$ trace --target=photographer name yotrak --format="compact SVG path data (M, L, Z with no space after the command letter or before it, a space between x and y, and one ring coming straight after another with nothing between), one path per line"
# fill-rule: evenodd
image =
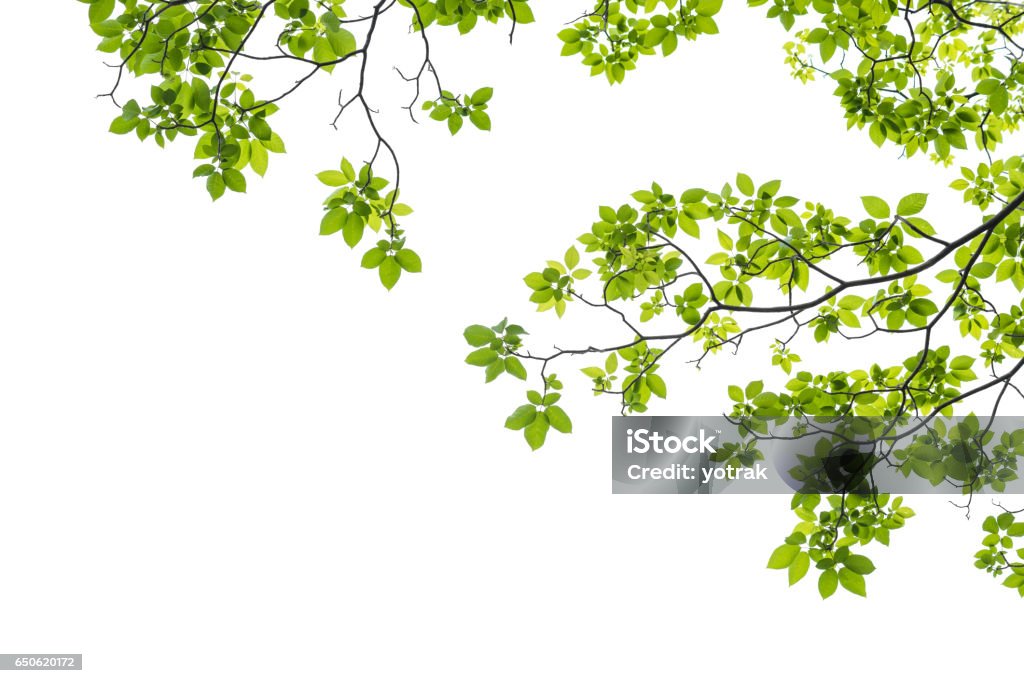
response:
M683 480L695 480L705 485L713 480L717 481L742 479L747 480L768 480L767 469L760 463L752 467L735 467L731 465L725 466L700 467L689 465L675 464L663 467L651 467L636 465L632 465L627 468L627 476L633 480L656 479Z
M760 463L752 467L720 466L700 466L676 463L667 466L657 467L630 465L627 469L626 475L633 480L656 479L685 480L698 481L703 485L715 480L768 480L767 469ZM704 429L699 429L699 434L682 437L671 435L666 437L657 432L644 429L628 429L626 433L627 439L627 453L635 455L655 454L659 455L690 454L712 454L716 452L713 443L717 434L707 434Z

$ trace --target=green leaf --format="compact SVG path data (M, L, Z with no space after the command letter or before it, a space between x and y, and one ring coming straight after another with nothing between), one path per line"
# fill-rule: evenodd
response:
M250 165L254 171L261 177L265 175L268 166L269 156L263 144L258 140L250 140Z
M401 275L401 268L394 256L388 255L382 262L379 267L379 274L380 280L387 290L391 290L398 281Z
M543 413L538 413L533 421L525 427L524 436L531 449L535 451L544 445L549 428L549 422L547 416Z
M839 307L846 310L855 310L859 308L863 305L865 300L861 297L856 295L846 295L839 300L838 303Z
M347 210L341 207L329 210L323 217L320 226L320 235L330 235L336 233L341 230L344 225L347 214Z
M470 98L471 104L478 106L486 103L493 97L493 88L489 87L484 87L475 91Z
M526 404L517 408L505 421L505 428L512 430L518 430L523 429L535 421L537 415L537 411L534 405Z
M261 115L250 119L249 128L258 141L262 142L268 151L275 151L275 144L273 140L273 133L269 125Z
M345 178L350 182L357 180L357 175L353 166L349 160L343 157L340 164L340 168Z
M347 184L350 182L341 171L327 170L317 174L317 178L324 184L329 186L336 187L342 186Z
M889 217L891 212L889 205L883 199L873 196L863 196L861 199L863 206L870 216L877 219L885 219Z
M763 392L764 382L760 380L755 380L748 384L745 390L745 395L747 399L752 399L758 396Z
M504 363L499 359L486 366L485 371L485 383L490 383L504 372Z
M823 571L818 580L818 591L822 598L826 599L835 593L839 582L838 575L835 570L830 568Z
M902 261L907 264L913 264L922 263L924 259L920 252L916 248L909 245L904 245L898 250L897 254Z
M646 384L653 394L663 399L667 398L667 389L666 384L660 376L649 374L646 377Z
M421 272L422 268L421 260L417 253L409 249L402 249L396 253L395 258L401 267L408 272L413 273L417 273Z
M124 33L124 28L117 20L108 19L103 21L90 23L90 25L93 31L99 36L107 38L120 36Z
M430 118L439 121L443 121L452 115L452 108L446 105L441 105L436 107L431 111Z
M781 180L771 180L759 187L757 191L757 196L760 197L764 195L773 196L778 192L781 186Z
M481 347L489 344L497 338L494 331L487 327L482 325L471 325L465 329L463 335L468 344L475 347Z
M897 208L897 213L902 216L907 217L918 213L923 210L926 204L928 195L923 193L912 193L902 198L899 202Z
M572 270L578 265L580 259L578 250L573 245L565 252L565 265L567 269Z
M206 189L214 201L220 198L225 192L225 188L226 188L223 176L219 173L214 173L207 177Z
M988 104L994 115L1000 115L1006 110L1009 103L1009 93L1006 88L1001 87L988 96Z
M724 249L728 250L732 250L734 245L732 238L728 234L721 230L718 230L718 240L720 244Z
M869 137L876 146L881 147L887 138L884 130L877 120L870 125L869 130Z
M328 28L327 37L330 44L331 48L338 57L343 57L356 51L357 43L355 37L352 33L341 27L333 29Z
M789 585L791 586L798 582L807 574L810 564L810 560L809 555L801 550L794 560L788 567L788 575Z
M466 357L465 362L470 365L481 367L485 367L499 358L498 352L488 348L482 348L472 352Z
M469 117L470 121L479 129L485 131L491 131L491 120L489 116L486 112L479 110L474 110L470 112Z
M369 269L373 269L378 268L387 256L386 251L378 247L373 247L366 252L362 258L361 263L361 267Z
M524 277L524 282L532 289L536 291L547 289L550 283L545 279L542 273L534 272Z
M121 116L119 116L113 120L109 128L109 132L120 135L126 134L134 130L139 123L139 119L134 119L130 120L126 119Z
M504 360L504 367L507 373L517 378L523 380L527 380L527 371L519 359L513 356L507 356Z
M580 41L581 35L577 29L571 28L566 28L557 33L558 38L567 43L575 43Z
M873 563L867 556L850 554L842 563L852 571L858 574L865 575L872 573L875 569Z
M713 16L719 12L723 4L723 0L699 0L696 7L697 14L704 17L709 17Z
M343 239L348 246L354 248L361 240L364 234L365 226L363 219L357 214L353 212L348 214L344 222L342 229Z
M115 4L115 0L94 0L90 6L88 15L90 24L95 24L103 21L109 18L113 12Z
M754 194L755 188L754 184L750 177L743 173L738 173L736 179L738 189L746 196L751 196Z
M845 567L839 570L838 575L839 583L848 591L862 597L866 597L866 590L865 581L862 575L855 572Z
M551 426L561 433L572 433L572 423L569 417L561 407L553 405L546 408L545 413Z
M268 139L263 141L264 145L269 152L278 153L286 153L286 148L284 142L277 133L272 133Z
M793 563L800 551L800 547L795 545L784 544L775 549L770 556L767 567L771 569L783 569L788 567Z
M454 135L460 130L463 124L463 117L456 113L452 113L447 119L447 125L451 134Z

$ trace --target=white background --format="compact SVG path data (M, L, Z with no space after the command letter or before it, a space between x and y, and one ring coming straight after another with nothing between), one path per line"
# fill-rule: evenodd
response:
M802 676L833 672L860 646L886 661L858 660L895 678L927 670L941 680L970 675L978 653L1016 648L1019 598L971 566L981 529L940 497L913 499L918 515L887 549L873 547L867 601L844 593L822 603L811 579L788 590L784 573L763 569L768 555L794 524L786 498L610 496L608 435L615 404L589 398L582 376L566 375L576 431L534 454L501 423L522 398L522 384L507 377L485 388L481 369L464 366L463 327L509 315L526 325L539 346L582 339L588 320L571 311L561 326L533 313L520 277L563 251L594 220L595 210L656 179L671 190L720 185L742 169L760 180L784 177L786 190L858 215L858 196L933 192L927 215L942 231L955 231L977 220L945 187L954 172L874 148L863 133L847 132L828 84L799 85L782 64L783 29L737 3L719 17L723 35L684 46L671 59L651 59L614 90L559 53L555 31L580 8L537 2L538 24L521 27L511 48L498 27L463 38L435 31L436 63L454 90L494 85L492 135L466 130L453 140L441 124L412 125L396 107L410 94L389 67L415 64L417 43L392 18L369 93L403 161L404 199L417 210L406 222L426 269L387 294L338 237L317 237L323 189L312 173L367 154L361 127L337 134L328 125L344 75L319 79L288 101L275 123L290 149L248 193L211 203L192 173L190 140L163 150L104 132L115 111L96 95L111 82L79 3L45 2L45 24L8 33L0 47L7 95L0 119L5 134L0 241L0 651L85 653L85 672L29 675L43 680L134 681L454 681L677 680L710 672L735 680L786 665ZM699 373L677 355L664 414L711 414L727 407L723 383L770 375L762 348L753 343L740 356L715 359ZM843 358L849 365L886 357L888 348L863 345ZM979 500L976 518L992 508Z

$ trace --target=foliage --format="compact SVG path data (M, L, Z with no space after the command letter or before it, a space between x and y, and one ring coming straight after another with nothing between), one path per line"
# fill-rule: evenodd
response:
M351 107L368 121L375 141L368 165L372 176L391 174L377 167L386 161L394 171L394 202L399 195L401 172L398 155L382 133L366 95L366 64L380 49L379 19L388 12L404 11L412 31L423 41L423 58L414 72L398 74L413 87L410 118L416 105L456 135L468 120L478 130L490 131L490 86L461 94L444 88L431 57L429 27L454 27L463 35L484 23L509 22L511 38L518 24L534 22L529 0L375 0L368 13L349 16L345 0L79 0L88 5L89 24L100 38L99 51L118 55L116 83L106 95L120 109L109 130L165 145L181 136L195 138L196 176L215 201L228 191L247 192L250 172L263 176L268 170L270 155L285 152L285 143L270 121L283 101L315 76L349 64L359 65L351 97L339 97L334 127ZM1020 11L1012 2L954 3L937 0L916 0L902 5L891 0L747 0L750 7L767 6L767 14L795 36L786 46L786 62L805 83L819 75L833 80L849 127L866 128L875 144L897 143L910 155L926 150L935 160L950 163L952 149L967 149L969 141L988 152L995 149L1006 133L1018 129L1024 98L1024 71L1019 66ZM597 0L592 9L559 33L563 55L580 57L593 75L604 74L610 83L621 83L642 56L675 53L680 41L717 33L722 0ZM260 92L258 79L272 62L298 70L294 84L276 92ZM122 103L120 94L126 74L149 87ZM385 284L401 273L386 256L379 271ZM385 207L380 218L391 227L390 207ZM564 308L556 287L551 307ZM422 94L427 86L437 93L431 98ZM268 45L266 53L254 49L255 44ZM404 237L391 233L389 245Z
M962 400L987 392L993 396L991 415L995 415L1024 363L1022 244L1024 181L1019 157L964 171L954 185L977 210L994 205L973 229L941 237L927 218L928 196L915 193L894 201L875 196L861 197L861 211L850 218L818 202L787 196L778 180L759 183L741 173L717 190L693 188L671 193L656 182L633 193L631 203L599 207L595 221L563 258L525 276L530 300L561 317L571 305L606 312L623 331L622 341L538 353L516 344L502 348L502 353L539 367L540 390L548 385L554 365L574 357L596 357L596 364L581 364L581 382L597 395L615 395L623 415L647 413L653 399L667 398L671 389L660 370L684 341L695 345L694 365L727 348L737 352L744 338L776 329L772 350L773 364L785 378L777 387L762 379L727 388L731 417L763 424L773 420L866 417L892 425L916 415L930 422L949 415ZM926 434L886 456L905 473L933 481L956 481L968 492L987 485L997 490L1018 476L1016 463L1024 432L998 444L976 419L956 427L979 434L979 456L987 467L967 473L963 451L953 451L951 434ZM920 335L921 349L888 365L881 359L865 367L812 373L801 369L800 345L854 342L889 335ZM837 537L869 542L862 519L856 527L827 525L804 551L825 574L824 587L833 586L831 562L843 562ZM849 525L861 516L896 529L907 516L898 504L887 512L868 496L854 504L841 498L828 514ZM729 444L716 458L757 458L749 443ZM861 594L863 582L836 568L838 584ZM783 559L804 563L794 551L783 549L772 564L788 568ZM940 334L953 337L966 352L952 352L951 343L938 343ZM1003 307L992 302L1009 298L1017 302Z
M722 0L649 0L642 2L635 0L614 1L601 0L592 11L584 15L571 27L562 30L557 36L564 42L562 56L580 54L584 65L590 67L591 75L605 75L610 84L622 83L627 72L635 69L639 58L645 55L654 55L659 49L664 57L676 51L679 39L694 40L701 34L715 34L719 32L714 17L722 8Z
M1024 563L1017 561L1024 559L1024 548L1015 548L1016 539L1024 536L1024 523L1016 521L1016 516L1021 514L1022 510L1010 511L1003 508L1003 512L997 516L988 516L981 525L985 535L981 542L982 548L975 555L975 566L996 578L1006 575L1001 584L1017 591L1020 596L1024 597ZM1017 557L1010 559L1011 553Z
M623 413L644 413L655 399L668 398L665 359L688 338L697 348L695 364L764 330L787 330L771 341L771 366L783 371L785 382L767 389L763 379L727 389L733 417L756 421L781 417L862 416L898 423L910 414L937 420L969 398L992 394L994 415L1023 364L1024 300L1003 301L1024 291L1024 257L1021 253L1024 179L1020 157L990 158L1024 113L1020 8L1016 3L925 0L747 0L791 32L784 60L799 80L830 79L849 128L863 129L877 146L889 143L948 165L955 150L979 149L986 161L962 170L952 187L982 214L977 226L940 236L925 217L928 195L919 192L897 199L865 194L857 215L845 217L823 203L783 194L779 179L758 184L742 172L719 189L666 190L656 182L633 193L631 202L599 207L597 220L564 255L525 277L531 302L561 318L572 305L607 314L625 329L621 342L538 353L524 348L525 329L509 322L467 328L468 363L483 368L488 383L503 374L526 381L528 364L539 366L539 382L505 421L537 450L552 431L572 432L553 365L575 357L597 357L580 370L594 395L616 395ZM119 110L109 131L165 145L181 136L195 139L195 172L212 198L247 191L252 174L265 175L271 154L285 153L285 143L271 121L285 99L313 78L353 65L333 126L352 108L370 124L372 151L358 169L348 160L317 176L333 190L324 203L321 235L339 234L354 249L370 228L379 239L362 254L361 266L375 270L386 289L423 267L398 221L412 210L401 201L401 165L367 97L367 62L381 49L380 17L401 11L424 50L416 70L398 73L412 91L409 116L418 108L457 135L468 121L480 131L491 130L491 87L458 92L444 87L430 55L434 27L454 27L464 35L483 23L507 22L510 41L518 25L534 21L529 0L375 0L366 14L349 15L345 0L82 0L102 52L116 55L114 85L106 95ZM681 41L717 34L721 0L600 0L559 34L563 55L577 57L595 75L620 84L645 56L674 54ZM887 538L913 512L878 495L849 494L816 499L805 493L793 500L801 524L769 561L796 581L815 563L823 598L840 586L861 595L873 564L850 548ZM975 436L989 468L967 483L960 454L925 436L890 454L909 476L999 487L1016 476L1017 436L993 440L979 424ZM887 336L917 335L922 341L914 354L861 367L806 371L798 346ZM1020 567L1007 558L1018 529L1010 511L990 520L977 564L1016 589ZM271 61L297 71L293 85L267 92L263 73ZM742 462L758 455L748 442L724 455ZM128 75L139 93L121 96Z
M672 193L656 183L634 192L629 203L598 208L596 220L564 257L525 277L530 300L560 317L572 306L606 314L622 331L621 341L538 353L517 344L502 351L538 368L540 388L547 386L554 366L575 358L595 358L597 363L582 363L580 383L599 395L616 396L622 414L642 413L671 390L660 370L685 341L695 346L694 365L724 350L738 351L744 338L773 330L772 358L786 379L776 386L762 379L727 388L731 417L762 424L772 420L866 417L894 426L914 415L933 423L970 397L992 395L992 416L1009 392L1020 393L1013 380L1024 364L1022 244L1024 181L1019 157L967 169L953 184L982 215L979 224L956 235L939 235L927 218L928 195L916 193L894 200L866 194L856 215L846 217L822 203L787 195L777 179L758 184L743 172L717 190L694 188ZM839 585L863 595L863 576L846 564L846 544L882 540L912 514L899 503L887 509L874 497L837 496L822 517L799 503L801 521L819 525L805 528L773 556L772 565L802 576L811 560L820 569L823 595ZM997 440L975 419L960 422L958 434L935 433L942 425L884 456L908 476L955 483L967 493L988 485L997 490L1016 477L1023 432ZM920 336L919 350L894 362L816 372L801 369L799 349L810 344L851 343L889 335ZM979 443L973 461L949 444L969 438ZM746 442L717 456L757 458ZM985 461L984 467L964 469L965 462Z
M539 365L540 382L546 387L552 363L596 355L599 363L580 368L594 394L617 396L622 414L646 412L653 398L667 398L669 388L660 372L667 355L686 339L697 346L695 365L726 348L737 352L746 336L777 328L785 330L771 341L771 364L789 378L773 391L761 379L727 389L733 418L755 423L785 418L871 418L893 427L916 415L932 426L903 448L878 438L875 455L857 460L862 474L883 460L909 477L956 484L969 495L985 485L998 492L1015 478L1024 433L995 435L975 418L947 428L940 420L969 398L993 395L992 416L1009 392L1024 396L1013 380L1023 365L1024 259L1022 249L1024 174L1019 156L993 160L991 154L1024 116L1024 48L1018 43L1024 14L1016 3L931 0L747 0L793 34L784 59L799 81L830 78L849 128L866 129L874 144L894 143L909 157L921 152L948 166L954 150L979 149L987 161L963 169L951 186L982 213L979 225L941 237L925 217L928 195L918 192L891 202L874 194L861 197L862 213L850 219L822 203L783 194L779 179L757 184L743 172L717 190L697 188L672 193L656 183L632 193L632 202L599 207L597 219L563 258L526 277L531 302L562 317L571 303L606 314L624 330L619 343L564 348L545 354L516 347L509 354ZM592 74L620 84L642 56L673 54L681 40L718 33L719 0L602 0L559 35L565 55L578 55ZM839 585L861 596L873 564L847 547L882 540L914 513L898 503L886 508L884 496L844 492L816 514L821 495L802 492L793 501L801 525L772 556L769 567L788 569L792 585L815 563L822 597L830 597ZM798 369L803 360L796 345L865 340L886 335L918 335L921 344L913 355L860 368L834 368L816 373ZM1010 561L1012 514L986 520L987 537L976 563L1024 594L1024 566ZM715 459L748 465L761 457L755 439L728 445ZM697 252L713 239L717 248L705 257ZM810 465L800 474L809 478L821 472Z
M879 147L887 141L903 146L908 156L927 151L935 161L950 162L953 149L967 150L970 143L986 151L994 151L1007 133L1019 129L1024 98L1024 68L1020 66L1024 14L1016 2L955 2L937 0L747 0L748 7L766 7L766 16L779 22L795 39L785 44L786 60L795 77L806 83L818 76L832 80L849 128L867 129L870 139ZM593 75L604 74L610 83L621 83L642 56L675 53L680 39L691 40L719 32L714 18L723 6L721 0L598 0L594 8L558 35L564 44L562 55L579 55Z
M404 232L398 226L397 217L412 214L412 208L397 201L397 189L381 194L389 184L389 180L373 175L371 164L364 164L357 173L349 160L343 158L339 170L326 170L317 175L323 184L336 188L324 202L325 213L321 222L320 235L330 235L340 231L346 244L353 248L360 243L367 226L375 232L386 226L386 238L379 241L363 255L361 264L364 268L377 269L382 283L389 291L399 280L402 270L415 274L421 271L421 260L413 250L405 248Z
M818 592L824 600L834 594L839 586L852 593L866 598L866 577L875 570L874 563L866 556L855 552L858 546L865 546L873 542L889 546L890 530L902 528L906 520L914 515L914 510L904 506L901 497L892 498L887 494L864 496L853 494L843 496L836 494L828 496L823 500L821 495L797 493L793 496L791 507L800 520L783 544L773 551L766 566L771 569L786 569L790 587L804 578L812 565L819 571L817 582Z
M404 247L405 236L396 226L405 206L398 203L401 170L398 155L382 133L367 95L367 61L381 50L380 18L388 12L405 11L409 25L423 43L423 57L415 72L398 74L413 88L413 97L407 108L414 122L414 108L420 101L432 120L443 121L454 136L467 118L478 130L489 131L492 123L486 110L493 91L485 86L463 96L444 88L430 55L429 26L455 27L461 35L486 22L532 23L533 16L527 0L375 0L367 14L350 16L345 0L153 0L79 0L87 4L91 29L102 38L98 50L118 56L116 80L106 96L120 109L109 130L122 136L131 133L162 146L181 137L195 138L196 178L202 178L212 199L217 200L228 190L243 193L248 189L247 172L263 176L268 170L270 154L285 153L285 144L271 122L285 99L314 77L350 64L358 66L348 97L339 97L334 127L351 107L366 119L374 137L372 154L361 170L357 188L352 178L328 199L321 234L341 232L348 246L355 247L363 233L361 222L376 230L386 225L387 236L364 254L362 266L378 269L382 283L390 290L403 271L419 272L419 257ZM282 90L267 92L258 85L272 77L270 64L284 64L296 72L295 82ZM149 88L128 99L121 98L127 75ZM394 172L393 190L381 198L371 196L382 190L385 160ZM431 100L423 94L428 85L437 92Z

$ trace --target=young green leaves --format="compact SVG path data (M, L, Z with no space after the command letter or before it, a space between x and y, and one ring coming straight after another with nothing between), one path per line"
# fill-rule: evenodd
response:
M547 267L540 271L528 274L524 279L525 284L532 290L530 301L537 304L537 311L554 310L558 317L562 317L566 310L567 302L572 300L572 291L577 280L584 280L592 274L591 270L577 267L580 262L580 256L576 247L570 247L564 257L564 263L552 260L547 262Z
M999 492L1017 475L1016 460L1024 454L1024 429L1008 443L989 443L976 418L960 420L941 440L934 436L964 396L998 391L1024 360L1024 304L988 295L1001 282L1003 295L1024 287L1024 162L1015 157L967 170L955 186L970 204L998 207L998 212L940 237L923 215L930 203L925 193L912 193L897 200L864 194L854 217L842 216L822 204L786 195L778 179L759 183L743 172L717 190L695 188L672 194L656 183L632 193L632 203L600 206L597 219L560 261L551 261L525 278L533 303L562 315L569 305L607 316L620 335L558 347L549 354L518 350L517 356L551 374L565 359L581 359L582 383L598 396L615 396L623 414L644 413L653 397L666 398L668 390L661 368L671 363L680 369L725 349L734 353L756 333L769 334L771 366L779 369L783 386L773 387L762 378L728 388L732 417L764 425L783 418L805 420L829 415L901 425L912 416L930 416L931 430L888 453L888 465L934 485L951 483L967 492L982 486ZM876 541L882 544L915 513L897 498L849 493L845 496L799 497L794 506L800 524L770 556L769 567L786 571L791 585L812 574L823 599L840 590L864 597L876 565L860 548ZM839 364L804 371L801 344L855 344L867 337L899 333L899 340L926 339L919 351L890 358L893 345L877 344L879 360L865 368L845 369ZM508 428L523 430L530 448L538 448L554 422L539 419L547 394L537 391L507 419ZM1024 575L998 556L1019 528L1011 533L988 532L977 566L1002 575L1012 589L1024 587ZM829 485L828 470L816 464L829 451L799 460L788 475L808 485ZM725 444L716 457L744 463L760 458L755 444ZM851 466L854 473L870 472L879 456L866 453ZM688 338L699 348L696 357L669 360ZM967 443L985 447L984 468L973 467ZM973 339L977 348L952 351ZM942 344L941 333L955 338Z
M489 383L505 372L520 380L527 380L527 373L520 359L515 355L522 345L522 339L527 333L521 326L510 323L505 319L491 327L482 325L470 325L464 332L464 337L467 343L477 349L466 356L465 363L485 368L485 382Z
M467 343L476 349L465 358L466 364L485 368L485 382L491 382L504 373L521 380L527 380L527 372L520 359L519 350L522 346L523 338L527 333L521 326L508 323L507 318L492 327L477 324L467 327L463 334ZM506 428L517 431L522 430L526 441L532 450L538 450L544 443L551 428L563 433L572 433L572 424L570 418L561 407L557 405L563 385L554 374L547 375L542 372L543 392L528 390L526 394L528 402L518 407L505 421Z
M1009 11L1001 3L928 3L927 12L906 8L895 2L864 3L859 0L776 2L748 0L749 7L767 6L766 17L778 20L795 38L785 43L785 63L802 83L821 77L831 79L849 128L866 129L870 140L879 147L888 142L901 146L909 157L922 151L938 162L949 163L953 151L973 146L992 152L1003 140L1005 134L1017 129L1024 96L1024 80L1021 76L1019 40L1024 33L1024 14ZM621 83L643 55L672 55L681 41L719 33L714 18L721 10L722 0L596 0L592 9L558 34L564 56L579 55L593 76L604 75L611 84ZM1002 42L1009 42L1016 49L1006 50Z
M317 177L323 184L336 188L324 201L324 213L320 227L320 235L332 235L340 232L344 241L352 249L362 242L367 227L377 234L383 229L382 238L363 254L361 264L363 268L376 269L382 284L389 290L394 287L403 272L420 273L422 268L420 257L412 250L405 247L404 231L400 228L397 218L411 214L413 208L398 202L398 190L385 191L390 181L374 175L370 164L364 164L357 173L351 162L343 158L339 170L322 171Z
M557 392L564 387L555 374L544 378L544 393L531 390L526 392L528 403L519 406L505 421L505 428L516 431L522 430L524 439L534 452L543 446L551 427L562 433L572 433L572 424L570 418L560 406L556 405L562 396Z
M330 74L340 65L356 62L362 67L346 70L345 99L339 101L334 126L350 109L366 117L376 145L370 165L360 171L359 181L336 171L321 174L321 181L340 189L329 198L321 233L340 233L352 248L360 242L366 227L387 234L363 255L362 266L377 270L382 283L390 290L403 274L421 271L418 254L408 249L394 219L410 209L394 202L398 188L382 197L384 163L399 177L399 157L383 135L374 106L366 97L366 62L371 49L381 51L384 13L403 13L423 50L421 67L406 80L413 96L409 111L436 86L438 98L423 105L435 119L445 121L452 134L458 133L466 120L480 130L489 131L492 123L487 110L493 91L487 86L459 99L443 88L432 61L427 26L456 26L460 34L470 32L480 20L493 23L507 19L513 26L534 21L528 1L450 2L446 0L406 0L374 3L365 16L348 17L344 0L277 0L270 2L95 0L80 0L88 6L89 25L100 38L99 51L117 55L117 76L107 97L121 110L109 127L112 133L153 140L161 147L181 136L195 138L195 158L200 161L193 171L213 200L249 190L249 170L262 177L267 171L270 154L286 152L284 143L269 121L290 95L320 73ZM296 68L295 81L267 94L258 94L253 85L271 62ZM128 74L149 90L121 104L119 89L129 84Z
M975 566L996 578L1002 578L1002 585L1015 591L1024 598L1024 548L1015 547L1019 538L1024 537L1024 522L1016 522L1016 516L1021 511L1010 511L1005 509L999 516L987 516L982 525L982 529L985 533L981 543L982 547L975 555ZM1011 438L1024 444L1024 429L1013 434Z
M668 56L676 50L680 39L691 40L702 34L717 34L718 28L713 18L721 10L722 0L648 0L644 1L632 0L616 1L598 0L592 11L579 19L574 25L559 32L558 37L563 43L562 56L581 55L583 65L589 67L592 76L604 75L610 84L622 83L628 72L635 69L639 57L658 53Z
M491 131L491 121L489 116L486 112L489 102L493 94L493 88L485 87L477 90L471 95L465 95L460 98L447 91L442 91L441 96L436 100L423 102L423 110L429 111L431 120L446 122L451 135L457 134L467 119L477 128L483 131Z
M768 569L787 570L789 586L794 585L805 577L812 566L820 572L817 583L819 593L824 600L831 597L840 586L849 592L866 598L866 576L874 572L875 566L869 558L854 551L858 546L864 546L874 541L888 546L891 531L903 527L906 520L914 516L914 510L904 506L901 496L891 500L889 494L867 495L846 494L826 496L823 510L817 510L823 501L821 494L797 494L793 496L791 507L800 521L782 545L772 552L767 564Z
M504 21L510 21L516 24L529 24L535 21L529 0L485 0L468 2L447 0L399 0L399 4L411 8L415 8L414 31L423 30L435 23L440 26L457 28L460 34L467 34L479 26L479 20L494 24Z

